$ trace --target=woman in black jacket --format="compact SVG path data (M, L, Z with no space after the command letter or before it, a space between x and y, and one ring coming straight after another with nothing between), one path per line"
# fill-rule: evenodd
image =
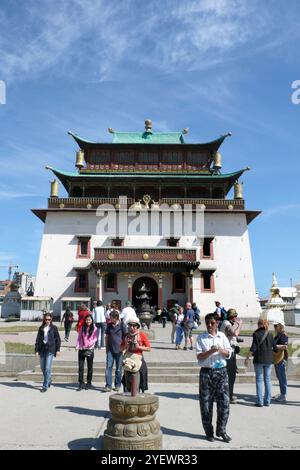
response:
M52 365L53 357L60 354L60 349L61 341L59 333L57 327L52 323L53 317L51 313L48 312L44 314L42 324L39 329L37 334L35 346L35 352L37 357L40 356L40 366L43 373L44 378L43 385L41 392L46 392L51 384L51 369Z
M253 356L253 361L256 378L256 387L257 401L255 405L259 407L266 406L270 406L271 398L271 375L273 360L273 352L277 351L276 345L272 333L268 330L269 326L268 320L258 319L258 329L253 334L253 340L250 348L250 352ZM265 388L265 392L263 397L263 381Z

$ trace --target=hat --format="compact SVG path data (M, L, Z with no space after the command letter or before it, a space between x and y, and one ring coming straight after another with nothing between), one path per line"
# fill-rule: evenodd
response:
M179 308L179 304L175 303L177 304L174 304L175 309L176 308Z
M128 327L130 325L137 325L139 329L141 326L139 319L132 319L134 320L129 320L127 323Z
M284 320L281 321L273 322L273 326L275 326L279 324L283 326L285 326L285 324Z

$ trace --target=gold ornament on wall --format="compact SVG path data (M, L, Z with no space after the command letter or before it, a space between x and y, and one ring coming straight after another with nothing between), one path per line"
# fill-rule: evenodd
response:
M109 253L108 255L108 259L113 260L115 256L113 253Z
M146 260L150 259L149 258L149 254L148 253L144 253L143 255L143 259Z

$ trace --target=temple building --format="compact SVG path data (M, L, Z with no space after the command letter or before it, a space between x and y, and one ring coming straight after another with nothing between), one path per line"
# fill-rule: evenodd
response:
M258 317L258 311L248 231L248 225L260 212L245 209L242 184L239 179L247 168L230 173L221 173L222 161L219 149L230 133L208 143L187 143L188 128L180 132L153 132L151 120L146 120L144 132L118 132L109 128L113 138L111 143L86 141L70 131L79 148L76 154L76 172L68 172L47 166L57 178L51 183L51 193L47 209L32 209L33 213L45 223L35 289L35 296L51 296L54 300L54 314L58 314L65 305L75 299L101 299L105 304L113 302L121 308L128 299L135 305L139 289L144 283L150 291L151 305L171 307L175 303L184 304L187 300L196 302L203 314L213 311L217 299L227 308L235 307L242 317ZM59 197L59 181L67 193L65 197ZM228 194L233 187L234 197L229 199Z

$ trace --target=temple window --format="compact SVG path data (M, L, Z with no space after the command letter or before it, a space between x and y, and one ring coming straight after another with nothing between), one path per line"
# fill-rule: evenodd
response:
M130 151L126 152L117 152L115 156L115 163L120 164L134 164L134 153L133 151Z
M186 284L184 275L180 273L177 273L173 275L173 292L181 292L181 293L185 292L185 284Z
M108 151L101 151L93 150L89 152L88 157L88 162L93 165L95 165L106 164L110 162L110 152Z
M77 273L75 283L75 292L87 292L89 291L88 272L86 271L77 271Z
M78 236L77 239L78 239L77 246L77 258L90 258L90 237L84 237Z
M205 258L214 259L213 248L213 238L204 238L203 243L201 250L201 258Z
M139 159L139 163L146 164L158 164L158 154L153 152L140 152L138 157Z
M214 271L202 271L201 274L201 291L204 292L209 292L213 293L215 292L214 283L214 275L213 277Z
M181 164L182 162L182 152L170 151L164 151L162 157L162 163L167 164Z
M208 157L207 153L199 152L188 152L187 159L187 164L192 165L196 165L202 167L206 167L208 162Z
M82 197L82 188L81 188L77 186L73 188L72 189L70 193L70 196L73 197Z
M113 291L115 292L117 289L117 277L116 273L108 273L107 275L106 273L104 287L106 292Z

